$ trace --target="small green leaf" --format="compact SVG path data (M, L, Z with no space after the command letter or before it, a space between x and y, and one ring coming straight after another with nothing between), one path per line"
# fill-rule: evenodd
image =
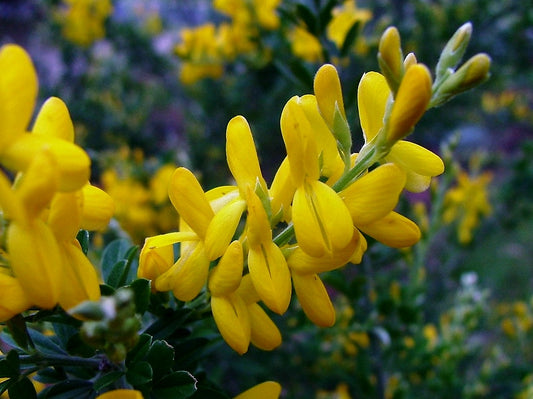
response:
M160 378L171 371L173 365L174 359L174 351L173 347L169 345L166 341L160 340L156 340L152 345L146 357L146 361L150 363L152 367L155 380Z
M10 386L16 383L16 379L7 379L7 380L0 382L0 395L4 393L5 391L9 389Z
M323 30L329 24L332 18L332 12L333 8L337 5L338 1L339 0L329 0L321 9L319 13L319 20L320 26Z
M28 399L37 398L37 394L35 389L31 381L26 377L25 377L15 383L8 388L8 392L10 399Z
M196 386L197 382L196 378L187 371L177 371L160 380L154 388L153 391L154 397L161 399L184 399L189 398L196 392L197 388Z
M120 282L123 278L124 273L125 274L127 266L127 260L124 259L117 262L112 266L109 272L108 276L105 281L109 285L114 288L118 288L120 286Z
M296 12L299 17L305 24L310 32L314 34L318 34L318 22L316 17L311 10L311 9L303 4L300 3L296 5Z
M89 232L86 230L80 230L77 235L76 238L80 244L82 251L86 256L89 248Z
M192 395L191 399L231 399L230 397L223 392L220 391L215 388L211 387L202 386L198 386L198 388L196 392Z
M124 373L123 371L113 371L106 374L95 380L94 385L93 387L95 391L99 391L104 388L107 387L112 384L125 374Z
M89 381L78 379L70 379L54 385L40 392L40 397L58 399L89 399L94 397L93 383Z
M105 248L102 255L101 265L104 281L107 281L111 272L113 268L117 263L117 262L125 260L127 258L127 254L130 249L132 245L128 240L124 239L117 239L108 244Z
M102 296L110 296L114 295L116 289L106 284L100 284L100 291Z
M143 314L147 310L150 303L151 291L150 280L144 279L137 279L130 284L130 288L134 291L134 300L136 309L136 313Z
M59 371L54 368L50 367L41 370L35 375L34 380L35 380L44 384L54 384L64 380L68 377L64 371Z
M0 378L11 378L18 377L20 370L20 366L18 353L14 350L10 350L7 354L4 359L0 360Z
M128 368L126 373L126 377L129 383L135 386L143 385L149 383L153 377L153 373L151 365L145 361L136 362L131 364Z
M29 329L28 332L30 336L34 343L36 349L40 351L41 353L51 355L59 355L57 354L65 355L69 354L56 342L56 338L53 336L47 336L33 329Z
M139 361L139 360L143 359L148 352L150 348L152 343L152 339L151 335L147 334L141 334L139 338L137 345L128 353L126 360L126 364L133 362Z

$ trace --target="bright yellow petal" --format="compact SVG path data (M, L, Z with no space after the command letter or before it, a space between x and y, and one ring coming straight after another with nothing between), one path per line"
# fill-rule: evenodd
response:
M278 314L283 314L287 309L290 302L291 294L291 282L290 273L284 256L280 249L273 243L269 241L257 247L251 247L248 256L248 265L253 284L258 294L267 307Z
M335 311L332 304L326 289L324 285L317 274L311 274L301 275L297 273L292 273L292 278L295 291L304 312L309 319L315 324L322 327L331 327L335 322Z
M294 95L286 104L282 111L280 122L282 134L286 149L293 181L296 186L301 185L305 178L316 180L320 177L319 162L319 155L316 140L314 136L313 129L308 119L300 102L300 97Z
M92 231L100 231L106 229L115 211L115 205L111 196L101 189L90 184L86 184L82 189L83 200L82 217L80 228Z
M74 142L74 129L67 106L62 100L56 97L50 97L43 104L37 116L34 124L32 128L32 134L40 135L51 136L70 142Z
M259 349L268 351L272 350L281 345L282 341L281 333L275 324L266 313L260 305L256 303L253 303L247 306L251 324L251 343Z
M65 242L60 244L60 249L64 262L61 291L59 297L59 303L62 308L67 311L86 300L93 301L97 301L100 297L100 291L98 275L95 268L83 253L76 240L73 242Z
M7 245L10 258L10 265L14 273L31 303L45 309L52 309L57 303L63 279L62 260L57 242L50 228L39 220L35 221L26 227L13 222L8 228Z
M398 202L399 196L405 184L405 174L400 168L390 162L373 170L357 180L347 188L339 193L350 213L354 224L357 226L361 224L365 225L385 216L394 209Z
M321 114L324 119L330 128L332 128L334 124L334 113L337 106L345 120L346 118L340 81L336 68L330 64L324 64L317 72L314 79L314 93L316 97Z
M174 251L172 245L157 247L151 247L147 238L141 251L139 259L139 266L137 272L137 276L140 278L144 278L150 280L155 280L170 268L174 263ZM155 290L155 285L151 287Z
M291 220L291 204L296 188L291 178L288 158L286 157L282 162L273 179L269 193L271 197L271 205L272 213L274 216L282 212L280 220L287 222Z
M358 227L361 231L388 246L395 248L402 248L411 246L418 242L421 233L417 225L409 219L395 212L392 212L383 218L368 225Z
M12 44L8 44L0 48L0 87L0 158L3 151L14 135L26 131L31 118L37 97L38 87L37 76L32 62L29 56L23 48Z
M17 279L4 273L0 273L0 292L2 292L2 300L0 304L0 323L10 319L15 315L29 308L31 304Z
M176 263L156 280L156 289L159 291L165 291L172 290L175 297L182 301L190 301L198 295L207 281L209 266L209 261L206 256L204 246L200 241L195 245L187 247L187 250L182 252L180 257Z
M386 159L387 161L396 163L401 168L405 170L409 170L424 176L436 176L442 174L444 171L444 164L441 158L437 155L423 147L412 142L401 140L400 139L392 148Z
M112 390L98 396L96 399L143 399L142 393L140 391L129 389L119 389L115 390Z
M405 189L410 192L419 193L424 191L430 187L431 181L431 176L427 176L418 174L410 170L406 170L406 178Z
M253 137L248 123L244 117L240 116L236 116L229 121L226 133L226 150L228 166L239 187L242 196L244 197L247 187L254 189L257 181L266 193L267 187L262 175Z
M230 294L232 295L219 297L215 296L211 296L211 308L216 325L227 344L234 350L241 355L247 352L249 346L251 334L250 320L246 304L239 295L235 294Z
M50 205L50 210L48 216L48 224L54 233L58 241L70 241L75 238L80 228L82 213L82 207L83 197L82 193L79 189L78 191L66 193L58 193L54 196Z
M240 284L237 290L237 294L244 300L247 305L258 302L261 299L258 294L253 284L252 279L249 273L242 277Z
M236 240L231 243L220 260L217 266L212 269L209 276L208 285L209 290L213 296L223 296L235 291L239 286L242 278L243 268L243 253L242 244Z
M369 72L364 74L360 81L358 88L358 107L361 126L366 143L374 138L382 127L387 101L390 95L390 90L384 76L376 72Z
M297 241L301 248L312 256L319 257L338 248L344 248L351 240L353 233L353 225L348 208L336 192L330 187L319 181L313 181L305 184L297 189L293 201L292 215Z
M228 204L215 214L208 227L205 238L205 242L206 252L210 261L218 258L224 254L234 235L239 224L242 214L246 207L246 202L238 197L236 200Z
M401 139L411 132L415 125L425 112L432 95L432 81L430 73L427 67L422 64L417 64L410 67L405 73L399 87L391 112L388 126L387 139L390 143Z
M356 233L359 237L358 245L350 258L350 263L357 264L361 263L362 259L363 256L367 249L368 245L366 240L364 236L360 231L356 230Z
M272 233L268 217L262 203L258 196L254 192L249 189L247 200L248 209L247 228L247 237L250 246L258 246L264 243L271 242L272 237Z
M281 386L276 382L271 381L267 381L257 385L234 397L234 399L278 399L281 393Z
M360 233L356 230L355 230L351 240L346 247L337 250L331 254L326 254L320 257L314 257L309 255L300 248L298 248L291 253L287 260L288 265L291 270L300 274L314 274L337 269L347 264L354 253L356 251L360 248Z
M9 145L0 157L3 165L9 169L24 172L29 166L38 154L45 149L51 153L56 163L59 174L59 191L73 191L82 188L88 181L90 174L90 159L86 152L80 147L74 144L55 137L48 137L41 135L23 134L15 141Z
M239 197L239 192L238 187L234 186L219 186L210 190L205 193L206 197L209 202L212 209L216 213L226 205L234 200Z
M11 182L7 178L1 170L0 173L0 208L2 209L4 218L10 220L15 220L21 223L25 224L29 222L25 211L22 203L16 194L16 193L11 187Z
M179 214L200 238L204 239L210 222L215 215L210 205L200 184L192 172L185 168L181 167L176 169L172 176L169 186L169 196L172 203Z

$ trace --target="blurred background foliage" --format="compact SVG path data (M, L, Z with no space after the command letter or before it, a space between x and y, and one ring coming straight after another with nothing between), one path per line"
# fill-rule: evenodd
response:
M533 215L533 4L529 1L454 0L367 1L313 0L258 1L158 0L70 0L18 1L0 0L0 42L21 44L28 50L38 69L41 101L54 94L67 103L76 128L76 138L93 159L93 182L103 187L118 203L111 231L92 240L102 246L117 235L140 245L145 237L171 231L178 221L165 193L169 174L178 164L193 169L206 189L229 181L224 148L226 123L238 113L250 121L267 181L285 155L278 122L282 107L291 96L312 92L312 77L322 63L335 63L340 73L354 143L362 143L356 108L357 83L364 72L378 69L376 56L379 37L386 27L394 24L401 32L404 53L415 52L418 60L433 67L446 41L461 24L471 20L475 31L466 56L485 51L493 60L491 79L480 87L425 115L411 139L443 155L448 171L427 193L411 197L400 206L418 222L425 234L420 244L407 252L380 248L369 252L362 265L331 273L325 278L335 299L339 319L333 328L319 329L305 320L300 309L275 323L283 327L284 345L270 354L253 350L242 358L223 345L211 354L213 361L205 368L213 380L223 381L236 391L263 378L277 380L283 385L285 397L350 398L533 397L533 274L531 270Z

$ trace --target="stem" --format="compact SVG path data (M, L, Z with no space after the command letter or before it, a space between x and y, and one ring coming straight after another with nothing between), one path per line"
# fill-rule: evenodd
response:
M291 223L274 238L273 241L276 245L281 246L289 242L294 236L294 226L291 221Z
M107 364L106 357L94 358L85 358L76 356L64 355L49 355L35 354L33 355L20 355L19 358L20 364L33 364L41 366L77 366L88 367L98 369ZM4 359L3 355L0 359Z

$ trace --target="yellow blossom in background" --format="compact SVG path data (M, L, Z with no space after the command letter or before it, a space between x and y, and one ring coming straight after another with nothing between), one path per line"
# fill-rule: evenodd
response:
M355 0L345 0L342 5L334 8L332 12L333 17L327 27L327 35L328 39L334 42L339 49L342 48L347 35L350 30L355 24L359 24L358 30L361 31L365 23L369 21L372 17L372 13L370 10L358 8Z
M463 244L468 244L472 239L473 230L480 224L482 218L491 214L492 210L489 200L488 186L492 180L492 173L485 172L477 176L470 176L462 170L457 177L457 182L456 186L449 189L445 196L444 203L444 211L442 216L444 223L449 224L453 222L457 222L457 234L459 242Z
M322 46L319 40L306 29L303 27L297 26L292 29L289 35L290 37L291 47L294 54L304 60L311 62L317 62L322 60Z
M64 0L62 5L58 11L57 20L62 26L62 33L65 38L73 43L83 47L87 47L96 41L105 37L105 21L110 16L113 11L111 0Z
M97 396L97 399L142 399L143 397L142 393L140 391L129 389L118 389L116 390L112 390Z
M334 391L330 391L320 390L317 393L316 399L350 399L352 398L350 394L349 395L348 385L345 383L339 383Z

